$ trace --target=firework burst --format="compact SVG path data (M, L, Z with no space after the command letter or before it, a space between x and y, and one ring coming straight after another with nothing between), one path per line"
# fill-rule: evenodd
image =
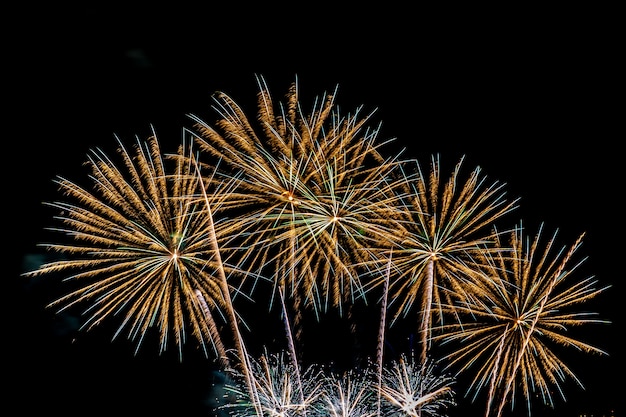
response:
M212 220L206 206L207 200L202 198L203 182L197 174L190 148L182 144L176 158L163 159L155 134L144 142L137 139L134 154L130 153L118 138L121 169L100 149L92 150L87 164L91 171L92 188L88 189L62 177L56 180L67 201L46 203L60 212L55 218L63 225L50 229L68 236L69 243L48 243L40 245L69 258L48 263L24 275L61 274L75 286L74 290L50 304L62 311L81 303L89 306L83 313L87 318L82 328L89 329L114 316L119 316L121 321L114 338L127 329L129 339L137 341L137 350L151 326L159 328L161 350L165 350L172 334L181 356L183 345L190 331L207 353L210 345L220 358L225 351L216 328L216 319L221 319L225 305L224 287L217 277L219 268L230 274L241 271L222 265L216 258L211 234ZM229 193L234 183L213 184L215 193L210 196L213 209L219 209L221 197Z
M243 381L244 375L236 372L232 374L232 383L226 384L226 390L234 400L220 407L234 417L252 416L283 417L315 416L316 410L319 405L319 398L323 391L323 376L320 371L311 366L304 372L293 366L293 362L287 358L285 352L274 354L264 353L259 360L249 359L249 369L253 383L252 393L244 388Z
M479 166L473 170L463 184L459 184L463 158L459 161L447 182L443 182L439 158L433 156L429 175L425 175L417 163L417 177L410 182L412 190L404 208L404 218L398 231L400 243L393 251L395 276L391 279L389 291L390 307L396 310L392 322L407 314L416 303L420 314L419 335L422 347L421 360L426 360L434 306L453 297L464 297L475 288L475 282L483 277L476 273L476 263L480 254L489 248L484 244L493 240L489 227L498 219L516 208L516 201L507 201L503 183L496 182L488 183ZM441 320L443 315L436 316Z
M488 280L483 282L483 290L460 305L446 307L463 316L463 325L452 323L442 327L442 333L435 339L445 344L456 342L454 352L445 357L449 368L458 366L461 372L467 372L471 367L479 366L468 391L474 391L474 399L479 391L488 390L487 416L501 416L506 403L513 405L518 388L526 400L529 413L531 398L540 397L545 404L553 405L553 387L563 396L561 383L568 377L582 385L573 372L554 351L555 347L571 347L583 352L605 354L603 351L566 334L568 329L590 323L607 323L592 313L577 311L574 307L591 299L607 288L596 288L597 281L593 277L577 280L574 273L582 262L573 264L573 258L582 241L582 234L568 252L562 249L555 253L556 231L542 248L542 227L532 242L524 237L521 225L510 234L510 244L498 243L504 250L499 252L485 252Z
M332 373L327 377L324 387L324 392L320 399L323 404L324 414L320 414L320 417L324 416L331 417L375 417L379 415L376 409L376 400L374 384L374 374L369 367L361 370L350 370L340 375Z
M434 417L439 416L449 407L455 405L454 394L452 387L455 379L447 375L438 375L435 363L431 361L417 362L402 355L397 361L393 361L390 367L383 368L383 381L378 389L382 399L382 416L409 416L413 417L426 416Z
M321 311L342 305L364 295L363 267L371 259L373 248L390 247L394 228L393 221L398 215L397 195L406 181L399 158L384 158L378 149L385 144L376 142L378 130L365 127L371 115L362 116L360 107L353 115L341 116L335 106L333 94L316 102L310 114L306 115L299 102L297 84L293 84L287 96L287 104L278 110L262 78L258 78L260 90L258 97L258 123L256 129L236 103L224 93L216 96L216 107L221 118L214 127L195 117L199 149L223 162L230 170L226 175L238 175L241 179L236 191L229 196L229 203L236 214L228 226L234 240L226 245L229 249L238 248L228 255L248 270L269 271L276 286L293 299L295 305L303 304Z

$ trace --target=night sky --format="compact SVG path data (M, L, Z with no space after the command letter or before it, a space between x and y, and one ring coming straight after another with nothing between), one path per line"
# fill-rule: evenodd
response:
M158 355L156 341L135 357L134 345L121 341L111 343L112 329L105 326L91 333L76 333L77 317L55 315L44 307L62 291L53 282L29 282L18 275L41 259L36 243L43 240L53 214L40 203L58 198L52 179L58 174L76 180L89 149L98 146L112 155L116 147L114 134L130 144L136 135L147 138L153 125L164 151L175 151L191 113L213 122L211 94L222 90L254 115L257 90L255 74L264 76L275 99L281 99L297 76L304 106L312 105L314 98L339 86L336 102L345 114L362 105L382 124L380 139L396 138L396 146L425 165L435 152L449 165L465 154L467 167L481 166L488 178L507 183L507 195L521 198L517 216L531 232L543 221L547 236L558 228L561 245L570 246L581 233L586 233L581 252L589 257L583 270L611 288L591 304L611 326L593 326L585 340L609 352L609 356L572 355L572 367L588 389L571 388L566 405L559 401L556 416L575 416L578 411L625 414L617 395L623 395L624 354L617 340L624 334L623 293L623 177L623 75L621 31L611 10L502 11L501 15L473 10L447 10L434 13L389 8L356 11L348 7L317 9L285 16L258 6L253 10L235 6L210 9L111 7L103 4L72 9L47 7L16 12L17 30L5 38L6 102L5 170L9 187L5 199L5 218L11 234L11 263L16 262L6 292L5 371L9 400L24 416L38 411L82 415L94 412L152 412L175 408L177 415L210 415L209 390L216 377L209 363L191 350L181 364L173 353Z

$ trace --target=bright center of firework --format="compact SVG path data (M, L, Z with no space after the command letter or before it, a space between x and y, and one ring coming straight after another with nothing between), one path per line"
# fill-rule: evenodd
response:
M287 190L283 192L282 192L281 196L291 203L297 205L299 204L299 201L298 201L292 191Z
M174 261L176 261L178 257L178 251L179 250L175 249L171 256L171 259Z
M413 415L413 414L420 404L419 402L412 399L407 398L407 402L406 403L401 409L407 413L407 415Z
M341 218L337 216L333 216L331 219L331 222L336 222L340 220Z

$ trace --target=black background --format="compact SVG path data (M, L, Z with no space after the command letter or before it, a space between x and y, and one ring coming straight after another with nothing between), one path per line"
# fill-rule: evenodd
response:
M614 9L464 9L420 10L404 6L302 5L296 10L268 5L119 7L98 3L87 6L24 6L4 15L5 185L4 208L10 264L17 266L6 279L4 348L4 374L9 386L7 407L19 416L41 411L76 415L94 412L156 412L172 409L180 415L210 415L209 395L214 378L211 365L192 352L181 364L171 351L159 356L154 343L135 357L132 344L112 342L108 327L85 334L75 332L76 323L43 308L60 290L52 283L26 281L18 275L40 259L33 257L51 219L41 202L57 198L52 180L57 174L71 178L84 172L80 169L89 148L99 147L112 154L116 148L114 133L126 141L148 136L153 125L165 151L175 151L190 112L212 122L211 94L222 90L253 114L257 87L254 74L264 75L275 98L281 99L297 76L304 105L312 105L314 98L339 86L337 102L344 113L363 105L366 111L377 109L372 121L382 121L381 138L396 138L397 146L426 165L433 152L451 164L465 154L467 167L480 165L489 178L507 183L507 194L521 199L518 215L530 232L543 222L547 235L558 229L562 245L570 245L584 231L585 270L612 288L592 305L612 325L595 327L585 339L609 352L609 357L572 355L572 367L588 389L567 391L568 402L547 415L574 416L582 412L622 414L620 381L623 376L623 350L618 341L624 330L621 296L623 285L623 109L623 31ZM457 415L469 415L471 407L463 401Z

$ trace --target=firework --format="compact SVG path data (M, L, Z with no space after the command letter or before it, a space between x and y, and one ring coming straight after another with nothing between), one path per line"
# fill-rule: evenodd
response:
M574 308L596 296L607 288L596 288L597 281L592 277L579 280L574 273L582 262L573 264L573 258L582 241L582 234L567 253L562 249L555 253L556 231L542 248L542 226L532 242L524 237L521 225L510 234L510 245L498 240L498 247L513 249L496 252L485 252L489 266L485 272L489 279L483 283L482 291L453 308L454 313L463 315L463 325L452 323L442 327L442 333L435 339L445 344L455 343L454 352L445 357L449 368L458 366L462 373L478 367L468 391L474 391L474 399L480 391L487 390L487 416L501 416L506 403L513 405L518 388L526 400L529 413L532 398L539 397L546 404L553 405L553 387L563 396L561 383L568 377L581 384L571 369L562 361L554 350L555 347L572 347L580 351L602 354L606 353L567 334L569 329L586 324L604 322L592 313L578 311Z
M323 416L332 417L374 417L379 416L376 406L375 385L371 368L367 368L360 370L350 370L340 375L332 373L327 377L324 386L324 392L321 397L324 413L319 416Z
M100 149L91 150L87 164L91 171L92 188L85 188L63 177L56 180L66 200L46 204L58 210L56 218L62 225L51 229L66 236L61 243L47 243L40 245L67 257L43 265L25 276L60 274L74 285L72 291L50 304L61 312L79 304L86 305L84 329L90 329L116 315L121 322L113 338L127 330L129 339L136 340L138 350L149 328L159 328L161 350L165 350L172 335L180 352L189 332L197 339L207 355L209 345L220 358L225 351L216 328L216 321L222 319L227 304L223 283L219 281L220 270L233 275L237 270L221 263L214 249L211 217L202 194L204 184L197 174L197 168L192 162L192 150L182 142L177 157L164 160L155 134L144 142L137 139L134 154L130 153L118 138L121 167L117 165ZM211 204L214 210L219 208L221 196L227 195L233 183L212 184Z
M253 382L252 396L249 390L243 388L243 375L236 373L232 373L232 380L224 387L232 401L220 407L234 417L255 415L259 416L278 417L315 416L316 410L319 405L319 398L323 391L323 384L324 379L321 371L312 366L303 372L298 368L294 368L292 361L287 358L285 353L269 354L265 352L259 360L249 359L249 369Z
M201 150L223 162L227 176L236 175L242 180L227 202L236 214L228 226L233 239L225 246L231 250L227 259L234 259L247 270L263 271L298 305L311 306L318 312L333 306L341 309L343 304L364 296L365 283L361 281L376 248L389 247L395 227L392 222L398 215L398 197L406 181L399 158L383 158L379 148L386 143L377 143L378 130L365 127L371 115L362 116L360 107L354 114L342 116L336 108L333 95L316 102L310 114L305 114L299 101L297 84L293 84L287 96L287 104L277 109L262 78L258 78L260 90L258 97L258 124L250 122L241 108L226 94L216 96L216 107L221 118L214 127L196 117L197 140Z
M429 176L423 174L419 164L417 164L417 175L411 182L412 191L404 209L404 218L398 231L400 243L393 251L395 276L391 279L389 291L390 308L395 308L396 312L392 322L406 315L416 303L420 314L419 336L422 344L421 360L426 359L433 312L432 307L452 297L463 297L475 287L474 282L482 277L476 271L477 255L486 250L486 243L493 240L489 227L498 219L516 208L516 201L507 201L503 184L496 181L488 183L479 166L473 170L462 185L460 176L463 160L459 161L447 182L443 183L438 155L432 158Z
M413 417L424 416L437 417L448 408L455 405L453 385L455 379L447 375L437 375L436 363L431 361L417 362L402 355L397 361L393 361L390 367L384 368L382 383L378 389L382 399L382 416L396 416L400 415Z

